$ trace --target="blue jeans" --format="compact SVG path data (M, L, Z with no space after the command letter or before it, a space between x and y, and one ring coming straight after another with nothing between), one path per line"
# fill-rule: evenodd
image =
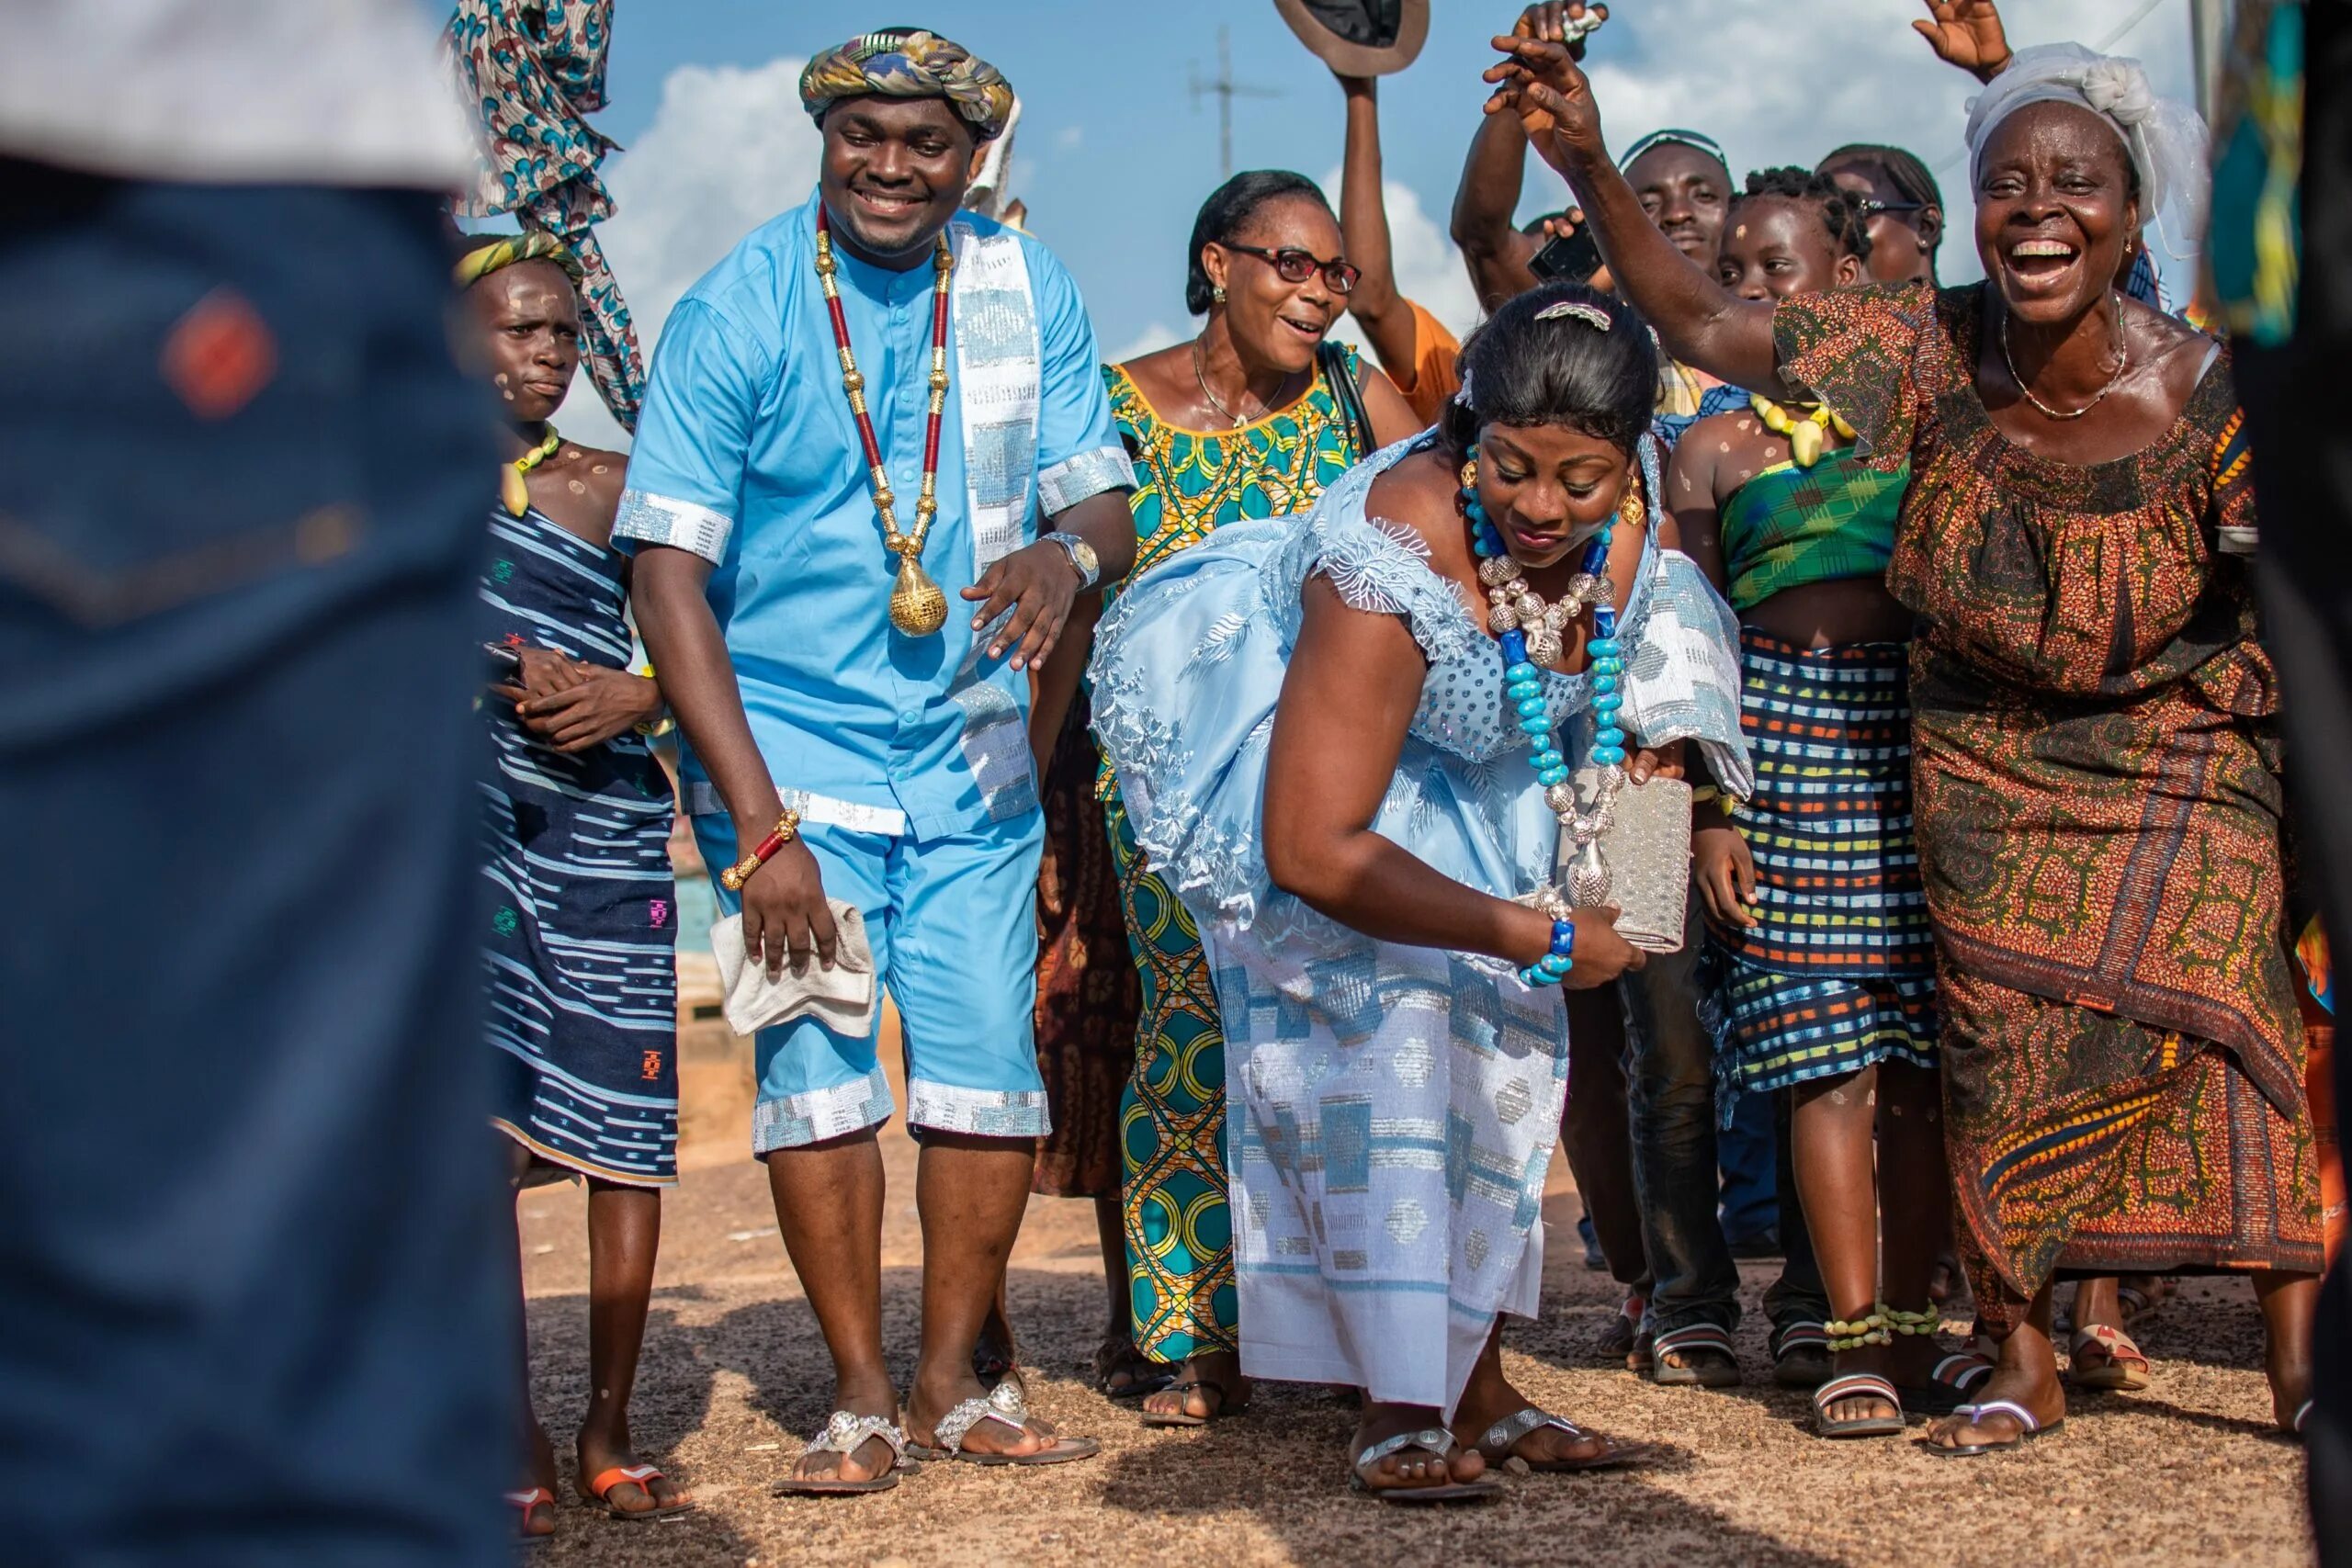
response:
M0 1063L0 1469L21 1501L7 1525L12 1560L50 1564L503 1564L511 1524L496 1495L516 1472L514 1290L478 1007L471 697L481 673L473 584L493 460L488 397L458 377L446 344L447 265L424 195L125 183L0 159L0 879L17 912L0 955L7 1019Z
M1729 1127L1719 1127L1717 1139L1721 1178L1720 1193L1721 1224L1727 1240L1735 1246L1774 1233L1778 1224L1780 1204L1774 1153L1773 1111L1770 1097L1743 1092L1736 1098Z
M1718 1215L1718 1153L1712 1039L1697 1014L1697 972L1703 933L1694 894L1680 952L1656 955L1620 982L1627 1025L1626 1075L1634 1188L1637 1194L1652 1289L1644 1327L1654 1336L1704 1322L1729 1329L1737 1325L1739 1276ZM1821 1292L1792 1180L1786 1179L1786 1111L1781 1111L1780 1209L1785 1264L1781 1282L1767 1295L1768 1309L1776 1323L1820 1315L1812 1304Z

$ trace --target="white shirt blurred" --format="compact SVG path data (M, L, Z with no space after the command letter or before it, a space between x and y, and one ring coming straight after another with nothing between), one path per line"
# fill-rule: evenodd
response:
M440 62L435 22L418 0L0 0L0 153L120 175L208 183L298 183L450 188L469 172L473 156L459 106Z

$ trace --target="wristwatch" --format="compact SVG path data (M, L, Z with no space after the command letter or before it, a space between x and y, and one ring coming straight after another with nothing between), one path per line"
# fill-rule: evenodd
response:
M1042 535L1039 542L1050 542L1058 546L1065 551L1073 569L1080 575L1081 590L1093 588L1100 580L1100 563L1094 549L1080 536L1066 532L1051 532Z

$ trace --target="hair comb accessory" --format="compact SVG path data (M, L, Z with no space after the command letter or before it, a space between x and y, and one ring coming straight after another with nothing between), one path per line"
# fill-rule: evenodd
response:
M1573 318L1606 333L1612 329L1612 321L1608 313L1598 306L1581 301L1558 301L1537 311L1533 319L1539 321Z
M1464 408L1472 408L1472 382L1471 374L1466 366L1460 368L1461 384L1453 400L1455 403Z

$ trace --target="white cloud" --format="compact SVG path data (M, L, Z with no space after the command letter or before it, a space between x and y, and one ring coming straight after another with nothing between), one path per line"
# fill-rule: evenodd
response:
M662 323L680 297L752 229L805 200L818 175L821 141L800 104L797 84L805 61L781 57L757 68L687 65L673 70L664 83L662 105L648 130L605 166L617 213L597 231L650 362ZM582 373L565 404L561 423L568 439L624 448L628 442Z
M1104 355L1105 362L1113 364L1122 364L1184 340L1187 335L1156 318L1129 343Z
M1445 227L1424 211L1419 193L1400 181L1384 182L1383 199L1390 232L1392 270L1398 293L1426 309L1458 337L1465 336L1481 319L1478 302L1459 250L1453 243ZM1355 318L1342 315L1330 335L1369 352ZM1339 191L1342 171L1333 167L1319 183L1328 194Z
M1942 276L1955 283L1980 276L1967 231L1968 187L1962 158L1965 102L1981 89L1973 79L1939 61L1907 24L1912 8L1876 0L1810 0L1797 26L1789 8L1733 0L1687 0L1676 8L1670 38L1646 28L1612 40L1604 34L1590 72L1610 145L1618 150L1664 125L1697 129L1722 141L1736 176L1764 165L1810 164L1837 145L1862 141L1908 147L1935 171L1960 228L1942 250ZM2137 9L2137 0L2039 0L2032 6L2012 6L2006 19L2014 47L2071 39L2098 45ZM2193 76L2181 6L2162 5L2111 49L2142 59L2158 93L2194 101Z
M1078 149L1083 142L1083 127L1076 122L1063 127L1054 133L1054 144L1058 151L1070 151Z

